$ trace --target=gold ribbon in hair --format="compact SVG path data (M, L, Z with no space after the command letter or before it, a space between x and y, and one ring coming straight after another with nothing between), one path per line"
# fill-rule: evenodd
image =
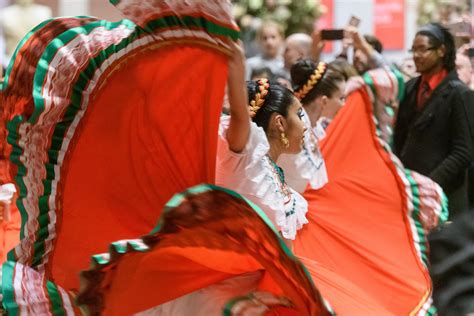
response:
M250 103L249 108L249 113L251 118L254 118L258 110L262 107L266 97L268 93L268 90L270 86L268 79L262 78L257 81L258 85L258 92Z
M318 66L315 69L313 73L309 78L305 85L302 86L299 90L294 93L295 95L300 101L315 87L318 82L323 76L327 69L327 64L323 62L319 62Z

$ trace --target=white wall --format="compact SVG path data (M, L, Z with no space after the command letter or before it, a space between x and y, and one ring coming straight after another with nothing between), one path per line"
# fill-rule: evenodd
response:
M89 0L59 0L58 2L58 6L59 16L70 16L89 15Z

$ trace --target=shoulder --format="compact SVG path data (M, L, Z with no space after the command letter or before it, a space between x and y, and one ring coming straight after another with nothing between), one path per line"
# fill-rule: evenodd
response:
M466 103L472 103L474 100L473 94L469 87L460 80L459 80L457 76L452 76L446 84L447 88L445 91L445 95L450 98L452 105L458 104L462 104L466 105Z
M262 63L262 57L258 55L257 56L251 57L246 60L247 65L249 65L254 66L259 64Z
M405 85L405 89L404 94L401 101L402 104L407 102L410 100L411 103L411 96L415 95L417 92L417 88L421 79L421 75L417 77L413 78L406 82Z
M449 81L449 85L453 88L453 92L461 94L469 94L471 91L469 87L458 78L457 77L450 80Z
M451 101L453 107L458 107L464 111L470 116L472 116L474 112L474 105L473 107L474 99L474 91L469 88L469 87L459 80L453 80L449 82L451 88L449 94L450 99L451 97L452 103Z
M226 134L230 124L230 115L222 115L220 119L219 130L219 134L218 157L224 158L225 157L243 158L246 157L249 159L248 163L255 163L259 161L262 157L266 155L269 149L269 144L264 131L261 127L257 126L253 121L250 125L249 137L246 145L243 151L239 153L232 152L230 149L226 139Z
M276 67L278 69L282 69L284 66L284 59L280 56L278 57L267 61L270 66Z
M413 78L408 81L407 80L406 86L408 92L408 89L413 89L417 84L421 78L421 76L420 76Z
M416 89L418 85L421 78L420 76L418 77L413 78L406 82L404 95L400 103L400 108L404 108L406 103L410 103L413 101L412 96L416 93Z

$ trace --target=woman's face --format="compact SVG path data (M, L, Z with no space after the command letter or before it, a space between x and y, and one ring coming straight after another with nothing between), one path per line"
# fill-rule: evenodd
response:
M331 97L327 97L326 101L323 107L323 109L321 115L322 117L326 117L332 119L336 116L337 112L341 109L345 102L345 96L346 82L342 81L337 84L338 89L333 93Z
M288 114L286 118L287 126L285 133L289 141L289 147L285 151L285 153L295 154L300 152L302 148L304 134L307 128L302 120L303 113L303 109L301 103L294 97L294 101L288 110Z

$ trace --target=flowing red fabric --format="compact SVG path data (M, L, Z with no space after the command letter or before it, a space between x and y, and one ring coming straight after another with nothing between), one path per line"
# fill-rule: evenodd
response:
M356 287L356 291L351 295L362 295L368 298L371 303L383 307L389 314L400 315L407 315L420 309L420 305L429 295L431 285L429 277L416 251L407 214L406 198L403 190L403 186L388 152L383 148L375 135L375 126L372 116L371 102L365 90L359 90L350 95L346 104L328 128L327 137L320 146L326 162L329 183L317 191L309 189L303 194L309 203L308 224L300 232L294 244L294 252L309 267L313 261ZM335 283L329 286L317 280L326 276L324 272L318 276L312 273L316 285L337 313L343 315L356 315L346 301L345 295L352 290ZM368 315L378 315L375 311L369 309Z
M62 212L56 245L51 260L51 276L60 285L69 289L78 287L77 273L88 267L90 255L105 250L110 241L139 236L151 231L160 215L161 209L173 194L193 185L205 182L213 182L216 147L215 138L226 79L226 57L208 49L197 47L168 48L146 53L136 59L130 60L126 66L117 71L107 80L107 87L94 98L84 119L80 137L71 152L65 169L67 173L62 185ZM198 57L199 63L194 62Z
M0 221L0 263L6 262L7 257L7 253L15 247L18 243L20 239L20 234L21 218L20 214L13 201L10 206L11 217L9 221L4 220ZM3 208L1 211L0 212L3 212Z
M163 215L157 232L136 241L130 240L112 244L105 260L99 254L92 259L97 263L88 271L83 273L83 282L78 298L79 304L86 305L91 315L130 315L156 306L229 278L246 273L265 272L256 290L265 291L290 298L301 315L327 315L318 292L301 264L286 248L276 232L271 229L267 220L262 219L262 212L254 208L245 201L233 193L214 186L210 191L194 195L185 193L178 207L169 205ZM148 244L137 249L133 248L133 244Z
M10 211L9 218L0 218L0 263L6 262L7 258L7 253L17 245L19 241L20 237L21 218L20 213L16 205L16 194L15 194L10 204ZM9 165L7 161L0 159L0 183L2 184L11 183L12 181L9 175ZM0 207L0 212L4 217L5 215L3 207ZM4 127L0 125L0 130L4 129Z
M309 272L317 289L338 315L408 315L420 309L420 303L428 297L430 286L429 279L415 250L411 232L406 213L404 188L389 154L379 143L372 118L372 105L366 91L360 90L349 97L347 104L330 126L327 138L322 147L331 181L321 190L305 192L311 206L308 215L309 222L294 241L294 252ZM250 213L240 215L252 226L251 230L242 229L236 218L215 218L216 223L196 224L196 229L188 233L182 230L171 238L165 239L150 251L125 255L108 267L97 269L101 272L96 276L92 273L91 280L99 278L105 280L89 294L103 295L107 315L134 313L159 304L241 273L265 269L270 271L274 265L281 265L287 274L297 274L281 261L285 257L281 255L269 265L262 264L260 254L250 258L242 254L251 249L243 236L237 238L228 232L247 233L259 242L261 250L273 246L271 235L261 228ZM294 290L288 286L287 279L275 279L275 273L263 281L259 289L296 299ZM211 207L214 214L224 215L227 210ZM296 303L300 313L309 305ZM195 214L185 220L192 221L199 217ZM194 247L184 248L186 239ZM187 234L193 235L193 243L188 239ZM219 252L216 247L228 250ZM151 297L143 293L155 293ZM176 284L170 290L169 284ZM88 306L102 306L97 303ZM234 217L238 211L232 211Z

